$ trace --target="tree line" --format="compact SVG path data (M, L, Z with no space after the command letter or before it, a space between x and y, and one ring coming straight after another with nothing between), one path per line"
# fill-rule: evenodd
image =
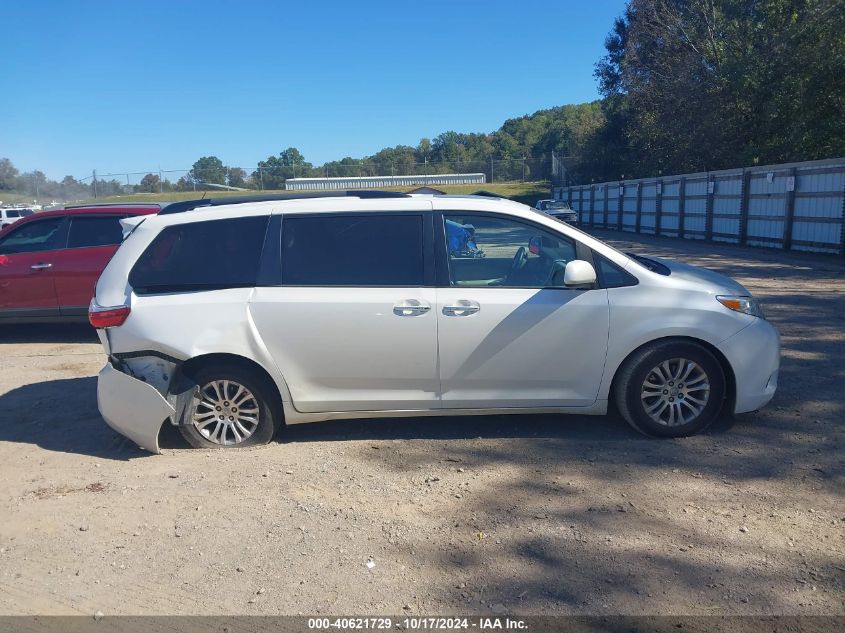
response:
M573 184L845 156L845 3L841 0L629 0L622 16L616 19L605 42L606 53L594 67L602 98L595 102L555 107L505 121L501 128L489 134L446 132L432 139L423 138L416 147L399 145L360 159L348 158L314 167L293 147L267 159L246 180L265 179L265 188L276 188L288 177L336 175L351 176L426 173L460 170L490 173L490 158L502 162L499 179L519 179L519 158L531 159L528 177L537 181L553 178L551 155L559 156L566 168L565 178Z
M131 190L148 192L201 189L214 185L258 189L280 189L287 179L297 177L358 176L483 172L492 180L546 180L563 175L552 171L552 154L561 159L567 182L574 184L832 157L845 155L845 3L841 0L629 0L622 16L616 19L605 42L606 52L594 67L602 99L593 102L555 107L508 120L494 133L445 132L433 138L422 138L416 146L397 145L360 158L347 157L314 166L293 146L260 161L255 169L227 166L216 156L202 156L176 183L150 172ZM40 171L19 174L7 158L0 160L0 188L51 196L53 191L93 193L95 182L80 183L69 175L60 182L49 181ZM126 187L116 180L96 182L99 196L125 192Z

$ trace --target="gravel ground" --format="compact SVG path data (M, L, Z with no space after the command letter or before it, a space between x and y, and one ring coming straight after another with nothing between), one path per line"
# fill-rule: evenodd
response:
M95 406L96 374L105 359L92 333L83 327L2 327L0 339L0 614L439 614L448 613L589 614L845 614L845 395L845 263L841 258L788 255L770 251L648 238L603 232L603 236L627 248L703 265L737 278L759 296L784 339L781 389L767 409L719 423L703 436L681 440L652 441L635 434L618 417L540 416L343 421L293 427L271 446L235 452L185 450L174 432L165 431L163 456L145 454L104 426Z

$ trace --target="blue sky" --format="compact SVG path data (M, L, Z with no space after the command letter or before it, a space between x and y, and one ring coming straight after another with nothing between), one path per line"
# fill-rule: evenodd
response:
M421 137L432 137L444 131L481 132L496 130L505 119L552 106L593 100L598 97L593 71L614 18L622 12L625 0L519 0L295 2L141 1L132 2L38 1L4 3L3 56L0 66L0 157L9 157L21 171L39 168L52 178L110 172L189 168L199 156L214 154L230 165L247 167L292 145L314 164L347 156L359 157L396 144L416 145Z

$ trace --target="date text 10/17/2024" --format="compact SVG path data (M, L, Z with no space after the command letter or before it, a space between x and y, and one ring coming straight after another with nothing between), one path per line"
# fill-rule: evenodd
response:
M481 632L494 631L524 631L528 629L527 621L520 619L481 616L477 617L404 617L396 619L388 617L352 617L308 618L308 630L389 630L395 626L404 630L451 631L458 630L472 630Z

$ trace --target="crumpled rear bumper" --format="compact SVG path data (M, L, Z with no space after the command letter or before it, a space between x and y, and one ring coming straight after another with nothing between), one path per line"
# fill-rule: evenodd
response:
M163 422L174 415L174 408L153 386L115 369L111 364L107 364L99 373L97 395L99 411L110 427L135 442L138 446L155 453L159 452L158 436Z

